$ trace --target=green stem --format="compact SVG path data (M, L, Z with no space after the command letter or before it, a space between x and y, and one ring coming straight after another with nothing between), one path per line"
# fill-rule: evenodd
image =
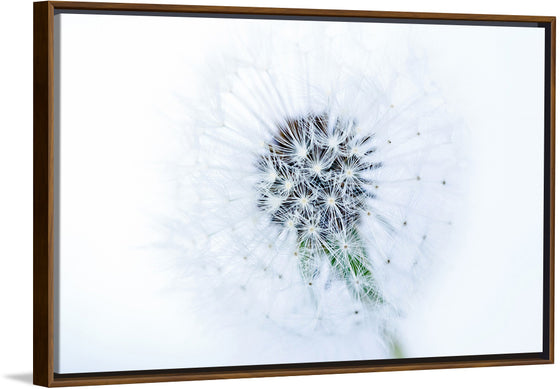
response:
M298 253L300 270L304 279L308 282L312 282L318 271L318 265L316 261L322 254L326 254L329 259L330 264L338 275L347 282L347 287L356 299L369 304L382 304L384 301L381 295L376 281L373 275L367 260L367 252L359 235L357 229L352 229L348 232L347 239L355 247L351 251L342 249L340 241L333 239L319 249L313 249L309 247L306 241L302 240L299 245Z

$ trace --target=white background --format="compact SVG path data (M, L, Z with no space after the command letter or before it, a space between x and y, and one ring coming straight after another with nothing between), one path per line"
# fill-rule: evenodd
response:
M223 41L233 30L233 38L252 34L249 24L263 32L274 22L273 34L280 40L298 25L298 21L279 21L61 14L60 19L60 76L60 149L59 228L60 309L57 314L59 325L56 372L67 373L211 366L380 358L373 344L359 352L354 331L349 337L326 337L310 343L316 333L303 340L265 323L258 325L252 317L230 325L233 313L227 309L205 314L196 305L206 291L179 292L189 283L187 278L172 287L180 272L197 275L196 265L176 264L176 272L165 271L177 252L166 253L153 247L161 238L163 222L180 219L175 185L186 179L176 170L186 154L198 149L194 130L181 124L189 114L185 102L200 100L201 90L192 86L202 76L197 63L207 66L212 53L223 48ZM465 210L452 219L454 226L431 234L445 236L446 245L437 248L438 256L420 288L409 299L399 335L405 357L541 352L542 348L542 202L544 29L518 27L415 25L366 23L359 26L364 38L357 55L367 56L369 49L393 59L412 45L427 61L413 60L406 72L420 71L419 80L438 84L447 106L465 127L455 141L461 163L469 166L458 172L446 172L447 189L463 198L457 207ZM305 46L310 35L325 34L325 22L305 22L310 31L297 41ZM192 199L197 206L205 219L212 219L210 206ZM330 33L345 37L343 23L330 23ZM379 69L379 79L394 70ZM252 339L240 348L239 339ZM223 323L218 330L207 323ZM208 157L212 161L217 155L213 149ZM373 49L383 40L383 49ZM235 307L243 300L231 300Z
M5 312L2 324L2 373L0 377L2 387L15 387L19 385L29 385L31 380L32 324L32 295L31 291L32 251L32 105L32 3L23 1L18 3L11 2L9 8L4 9L5 18L2 27L4 54L1 62L2 86L2 140L0 153L3 183L0 200L2 258L5 264L0 284L2 289L2 304ZM528 367L517 367L438 371L409 372L311 377L297 377L189 383L191 387L272 387L290 385L298 387L352 385L406 387L446 387L450 385L458 387L492 387L499 383L501 387L526 387L555 382L560 378L559 369L553 366L532 366ZM506 2L473 1L457 6L441 1L427 1L416 4L411 1L380 1L373 4L357 1L334 2L322 1L231 2L207 3L218 5L255 5L314 7L415 11L489 13L556 15L560 8L551 2L535 1L518 5ZM186 383L158 384L178 387Z

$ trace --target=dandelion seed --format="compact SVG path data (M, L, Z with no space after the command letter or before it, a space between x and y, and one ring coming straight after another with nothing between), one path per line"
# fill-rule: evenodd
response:
M328 144L329 148L333 149L337 148L340 142L339 141L336 137L332 136L328 138Z
M314 166L313 164L312 170L317 174L319 174L321 171L322 170L320 165L319 164L315 164Z

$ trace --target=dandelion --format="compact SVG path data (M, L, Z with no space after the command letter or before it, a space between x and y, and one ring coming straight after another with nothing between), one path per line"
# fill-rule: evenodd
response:
M363 28L336 24L281 22L292 23L288 33L260 24L259 34L246 33L247 39L231 48L231 54L207 59L210 75L199 88L188 129L196 156L181 175L180 205L184 212L184 236L177 239L183 257L189 259L189 269L201 284L226 308L299 334L355 334L360 327L382 345L374 357L400 356L394 322L406 311L414 289L425 268L437 258L437 251L449 233L457 167L455 132L441 98L429 83L415 72L418 63L397 60L389 66L367 39L351 40L347 28Z
M319 271L316 259L326 255L334 272L348 283L355 298L368 303L379 303L381 298L358 231L362 213L367 209L367 200L376 196L372 185L374 177L372 171L380 168L383 163L373 162L358 153L358 146L365 150L363 154L375 154L375 148L372 135L361 136L357 134L355 120L342 117L331 118L327 113L287 119L277 125L278 129L257 162L257 168L264 173L274 171L275 181L266 180L257 184L258 205L270 218L271 222L285 228L286 220L291 221L287 227L297 232L297 245L301 255L298 264L304 281L312 281ZM339 138L336 152L330 150L328 139ZM278 206L272 208L268 206L270 199L280 199ZM362 278L362 283L356 288L352 282Z

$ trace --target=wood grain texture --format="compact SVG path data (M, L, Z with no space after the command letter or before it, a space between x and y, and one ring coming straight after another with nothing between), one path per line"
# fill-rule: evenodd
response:
M554 270L555 118L556 18L548 16L525 16L363 11L199 6L147 4L90 3L86 2L55 2L34 3L34 38L33 53L34 105L33 109L34 135L33 142L34 152L33 205L34 209L33 246L34 323L33 384L52 387L213 379L385 371L521 365L554 363ZM311 364L194 369L83 374L54 374L53 323L54 290L53 280L54 242L53 238L54 216L54 66L53 48L54 44L53 23L55 10L68 10L110 12L114 11L225 14L237 15L306 16L390 19L407 19L453 21L537 23L547 31L547 113L548 132L546 145L546 206L549 212L545 215L545 243L543 247L545 256L545 314L543 352L536 354L522 354L498 356L431 358L416 360L402 360Z
M34 155L33 168L33 345L33 384L46 386L51 384L53 379L53 211L53 69L53 6L48 3L34 3L33 64L33 151Z

